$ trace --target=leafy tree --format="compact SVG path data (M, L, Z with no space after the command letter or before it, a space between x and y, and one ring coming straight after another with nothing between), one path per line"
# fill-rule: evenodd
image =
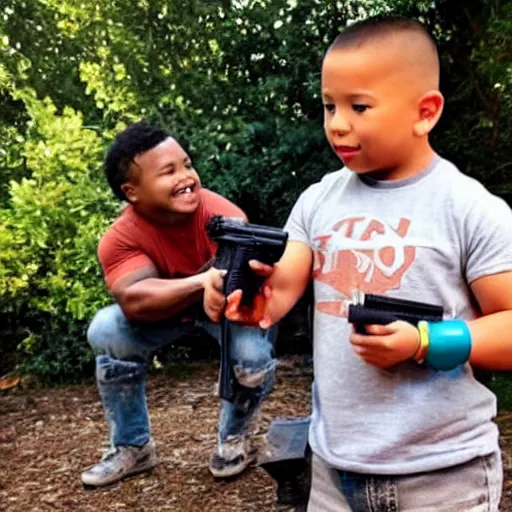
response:
M66 378L87 370L92 357L85 344L85 326L95 310L109 301L96 258L96 242L120 209L104 183L101 168L103 153L115 133L128 123L144 117L169 129L191 153L205 185L243 205L252 221L281 225L301 190L340 165L324 139L320 93L320 66L326 47L348 22L389 11L421 19L437 37L442 55L442 89L448 104L433 141L442 154L498 192L511 191L512 89L512 2L496 0L433 1L391 0L220 0L179 2L174 0L105 0L90 2L79 0L4 0L0 23L0 271L0 335L7 356L0 364L0 373L17 361L26 369L50 378ZM292 335L306 331L303 312L289 319L282 331Z

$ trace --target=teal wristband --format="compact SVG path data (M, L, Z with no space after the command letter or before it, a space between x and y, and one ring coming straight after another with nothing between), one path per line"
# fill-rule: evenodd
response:
M433 369L446 371L450 370L466 362L469 358L471 350L471 336L468 325L464 321L455 319L445 321L428 323L429 331L429 348L425 360Z

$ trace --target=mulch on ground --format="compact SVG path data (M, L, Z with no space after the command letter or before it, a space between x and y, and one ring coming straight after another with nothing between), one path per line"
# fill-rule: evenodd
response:
M183 372L183 367L167 367L161 374L152 376L148 379L148 400L160 463L151 474L141 475L106 489L89 491L83 489L80 480L80 471L98 460L106 446L107 431L95 384L49 389L16 389L0 394L0 511L19 512L71 511L81 512L138 511L217 512L274 512L275 484L261 468L253 467L236 480L226 482L214 480L208 470L208 457L216 442L216 427L218 412L218 401L214 394L218 367L216 362L190 364ZM309 414L312 370L299 355L280 359L276 387L263 409L256 439L257 444L263 444L265 430L275 417L294 417ZM506 471L502 512L512 512L512 412L502 411L498 419Z

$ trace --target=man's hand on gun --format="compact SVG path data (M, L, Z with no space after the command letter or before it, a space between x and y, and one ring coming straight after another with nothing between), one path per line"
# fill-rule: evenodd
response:
M205 311L211 320L215 322L219 322L224 314L229 321L249 325L258 325L265 329L270 327L273 323L266 312L266 304L271 295L271 289L266 280L260 290L256 295L251 306L242 304L242 290L239 289L234 291L225 297L223 293L223 279L226 274L226 270L221 270L213 269L209 276L205 285L204 298L204 307ZM250 260L249 265L256 275L266 278L270 277L273 271L273 267L255 260Z
M226 303L226 299L223 292L223 278L227 272L226 270L220 270L212 267L209 271L204 283L204 291L203 300L204 310L209 318L216 323L220 322Z

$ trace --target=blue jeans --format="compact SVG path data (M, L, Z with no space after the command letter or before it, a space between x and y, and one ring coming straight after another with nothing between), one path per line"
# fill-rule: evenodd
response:
M155 351L186 335L198 325L220 342L220 325L205 321L186 324L170 320L151 323L129 321L118 305L111 305L97 312L90 325L87 334L88 341L96 353L96 377L110 431L110 440L113 445L128 445L141 446L150 439L150 425L145 389L147 364L152 361ZM231 324L231 358L238 383L233 403L222 400L217 440L221 443L229 436L234 436L244 433L257 408L272 389L276 363L274 357L275 327L270 330Z
M440 470L415 474L394 476L362 474L338 470L330 467L318 455L313 455L312 468L312 485L307 512L491 512L497 512L501 496L503 471L500 452L471 460L463 464Z

